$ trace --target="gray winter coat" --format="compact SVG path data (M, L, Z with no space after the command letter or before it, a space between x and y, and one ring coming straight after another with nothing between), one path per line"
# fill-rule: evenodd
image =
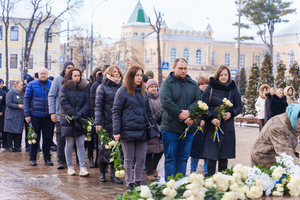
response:
M19 104L23 104L24 100L21 91L20 91L15 88L14 88L8 92L6 96L6 101L5 120L4 131L10 133L14 133L21 134L23 130L24 120L24 110L18 107Z
M62 87L62 82L63 78L62 76L58 76L53 80L52 85L49 92L48 96L49 112L50 114L54 114L61 113L61 105L59 101L59 93ZM60 121L60 117L58 115L57 117L57 121Z

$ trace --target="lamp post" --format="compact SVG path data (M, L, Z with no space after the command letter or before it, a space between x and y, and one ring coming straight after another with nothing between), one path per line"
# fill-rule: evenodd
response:
M95 8L93 10L93 6L92 9L92 14L91 29L91 48L90 63L90 74L92 74L93 68L93 19L94 13L97 7L104 2L108 1L109 0L105 0L97 4Z
M238 91L240 91L240 89L239 85L240 85L239 81L240 77L239 78L240 74L240 69L239 71L240 67L240 26L241 16L241 12L242 0L239 0L238 5L239 18L238 23L238 61L237 66L238 64L237 69L237 76L238 80L237 81L236 80L237 84Z

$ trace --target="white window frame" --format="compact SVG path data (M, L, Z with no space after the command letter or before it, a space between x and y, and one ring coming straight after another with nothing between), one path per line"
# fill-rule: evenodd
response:
M17 25L11 25L9 29L10 33L10 41L17 42L19 41L19 26ZM17 33L17 40L12 40L11 36L12 38L12 27L17 27L18 28Z
M203 58L203 53L202 49L198 48L197 50L196 48L195 55L195 64L197 65L201 65L202 63L202 59L203 61L202 56ZM198 56L197 58L197 53L198 49L200 52L200 57Z
M136 32L134 32L134 36L138 36L138 33Z
M144 53L144 63L147 63L147 50L145 48Z
M242 68L246 68L246 54L240 54L240 66L241 70Z
M275 51L275 57L274 55L275 61L275 66L276 68L278 64L279 64L281 60L281 52L278 50Z
M292 49L290 49L288 55L289 53L289 66L293 65L296 61L295 58L295 51Z
M153 63L153 50L151 48L149 51L149 63Z
M256 63L259 67L261 63L261 55L257 54L256 56L255 54L254 63Z
M215 57L216 53L214 52L212 52L211 57L211 65L214 66L215 66Z
M53 55L52 54L48 54L47 57L48 66L47 70L50 71L52 70L52 63ZM44 59L44 68L45 66L45 62L46 62ZM48 62L49 58L50 56L50 62ZM50 66L50 67L49 68L49 66Z
M2 27L0 30L1 30L0 33L1 33L0 36L1 34L0 41L4 40L3 39L4 33L3 26L4 28L3 24L0 24L0 27Z
M141 36L144 37L145 35L144 31L143 33L142 31Z
M225 53L224 58L224 65L228 67L230 67L231 63L231 53ZM229 60L225 60L228 58L229 58Z
M34 68L34 54L30 54L28 65L28 70L33 70ZM30 64L30 58L32 55L32 68L29 68Z
M0 70L2 68L3 64L3 56L4 54L1 50L0 53Z
M183 49L183 53L182 56L183 54L182 58L184 58L187 62L189 65L190 61L190 49L186 47L186 48ZM188 50L188 57L185 57L184 53L185 55L185 50Z
M170 63L174 63L178 56L178 51L176 47L172 47L170 50ZM172 50L173 49L175 49L175 57L173 61L172 59L172 55L173 57Z
M50 34L52 35L47 37L51 38L51 42L49 38L48 43L49 44L51 44L53 41L53 30L54 29L50 28L52 34ZM46 33L49 28L49 27L45 28L44 29L44 43L46 43Z
M18 63L19 65L18 61L19 62L18 58L19 60L19 53L15 52L10 52L9 55L9 69L18 69ZM12 54L16 54L17 56L16 64L17 64L16 68L11 68L11 56Z

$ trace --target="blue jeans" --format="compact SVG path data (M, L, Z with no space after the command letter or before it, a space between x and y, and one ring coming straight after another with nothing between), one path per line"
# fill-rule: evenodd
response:
M191 156L191 168L192 170L196 170L198 166L199 159L197 158L192 158ZM204 162L204 173L207 174L208 174L207 167L207 160L205 157Z
M169 176L174 176L178 173L182 173L185 177L186 173L187 161L189 157L191 149L191 146L193 138L193 134L187 134L186 138L182 140L183 139L179 139L179 138L181 134L171 132L167 131L162 131L162 136L164 149L165 159L164 167L165 169L165 181L167 182L168 175Z

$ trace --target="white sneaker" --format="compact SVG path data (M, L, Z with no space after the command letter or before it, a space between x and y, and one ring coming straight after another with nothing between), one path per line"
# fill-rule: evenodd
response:
M79 176L80 176L84 177L89 175L91 173L88 172L86 167L80 167L80 171Z
M68 169L68 175L73 176L75 175L75 171L73 166L69 166Z

